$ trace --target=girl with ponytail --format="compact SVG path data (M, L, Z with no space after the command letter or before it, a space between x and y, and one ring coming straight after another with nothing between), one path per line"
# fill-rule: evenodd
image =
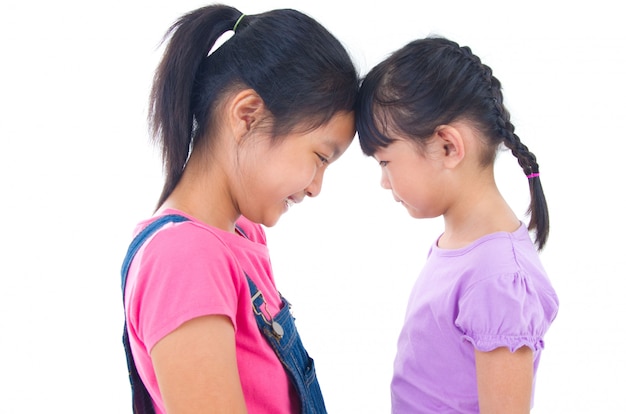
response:
M361 146L366 155L374 157L382 169L381 185L417 219L443 216L445 228L430 250L427 261L412 291L404 325L399 338L392 383L392 405L394 413L528 413L531 407L535 376L544 342L543 337L557 314L558 298L539 259L538 252L545 246L549 232L548 208L541 184L537 160L516 134L508 112L504 106L500 82L471 50L447 39L433 37L414 41L401 48L371 70L362 83L357 104L357 129ZM502 144L512 151L528 180L530 191L529 224L521 222L498 191L494 176L495 154ZM529 233L534 233L534 244Z
M154 77L149 115L152 136L162 152L165 181L154 216L138 224L122 268L122 284L126 322L124 340L132 386L134 413L326 413L313 362L302 345L288 304L275 287L263 226L273 226L293 205L320 193L325 169L345 152L355 135L354 110L359 81L353 63L341 43L315 20L295 10L275 10L255 15L245 15L231 6L213 5L194 10L178 19L166 33L166 49ZM218 47L215 42L227 32L235 33Z

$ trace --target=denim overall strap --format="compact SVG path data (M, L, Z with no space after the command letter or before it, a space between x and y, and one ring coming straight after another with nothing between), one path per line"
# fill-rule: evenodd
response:
M267 313L265 301L262 294L251 279L246 275L251 294L252 303L256 321L261 332L273 349L281 362L300 397L302 414L323 414L327 413L319 384L317 379L313 360L308 354L303 345L295 325L295 320L291 314L289 302L281 296L283 307L273 318Z
M130 346L126 321L124 323L123 341L129 373L129 380L131 385L133 409L133 413L138 414L154 414L155 412L151 398L137 371L131 351ZM165 224L173 222L180 222L188 220L185 216L172 214L163 216L157 219L144 228L133 240L130 245L123 263L121 272L122 288L123 297L124 297L128 270L133 259L139 249L147 239Z

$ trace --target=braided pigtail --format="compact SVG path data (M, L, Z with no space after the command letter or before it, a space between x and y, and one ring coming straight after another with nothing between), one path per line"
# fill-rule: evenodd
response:
M535 240L538 250L542 250L547 240L549 233L549 217L547 204L539 176L539 166L534 155L521 141L517 134L515 134L515 127L510 121L510 115L504 106L500 83L497 78L491 76L491 70L486 65L482 65L489 71L491 88L495 110L497 117L496 123L498 135L502 137L504 145L511 150L512 154L516 157L520 166L528 178L530 193L530 202L527 213L530 217L528 226L529 230L535 231Z
M494 145L504 144L517 159L529 181L530 197L530 203L526 213L530 216L528 229L535 232L535 243L539 251L543 248L547 240L549 232L549 218L547 204L539 176L539 167L535 156L520 139L515 133L515 127L510 121L510 115L503 103L503 95L500 81L494 76L490 67L482 62L479 57L474 54L468 46L459 47L462 54L478 72L486 87L476 87L474 95L478 104L466 111L474 119L478 119L486 130ZM495 155L495 151L490 156L491 161Z

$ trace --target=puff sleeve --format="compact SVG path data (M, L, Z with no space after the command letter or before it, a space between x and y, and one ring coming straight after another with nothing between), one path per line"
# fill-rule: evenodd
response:
M526 345L534 351L544 349L543 337L556 316L558 303L556 295L550 286L542 285L540 278L536 284L531 275L520 272L489 277L479 281L470 286L459 299L458 313L455 322L456 326L463 332L462 339L470 342L477 350L485 352L501 347L506 347L513 352Z

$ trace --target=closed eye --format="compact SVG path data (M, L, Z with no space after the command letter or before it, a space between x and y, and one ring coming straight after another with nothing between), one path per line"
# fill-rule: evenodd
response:
M327 158L322 155L318 153L316 153L317 157L319 158L323 165L328 165L329 163L329 162L328 158Z

